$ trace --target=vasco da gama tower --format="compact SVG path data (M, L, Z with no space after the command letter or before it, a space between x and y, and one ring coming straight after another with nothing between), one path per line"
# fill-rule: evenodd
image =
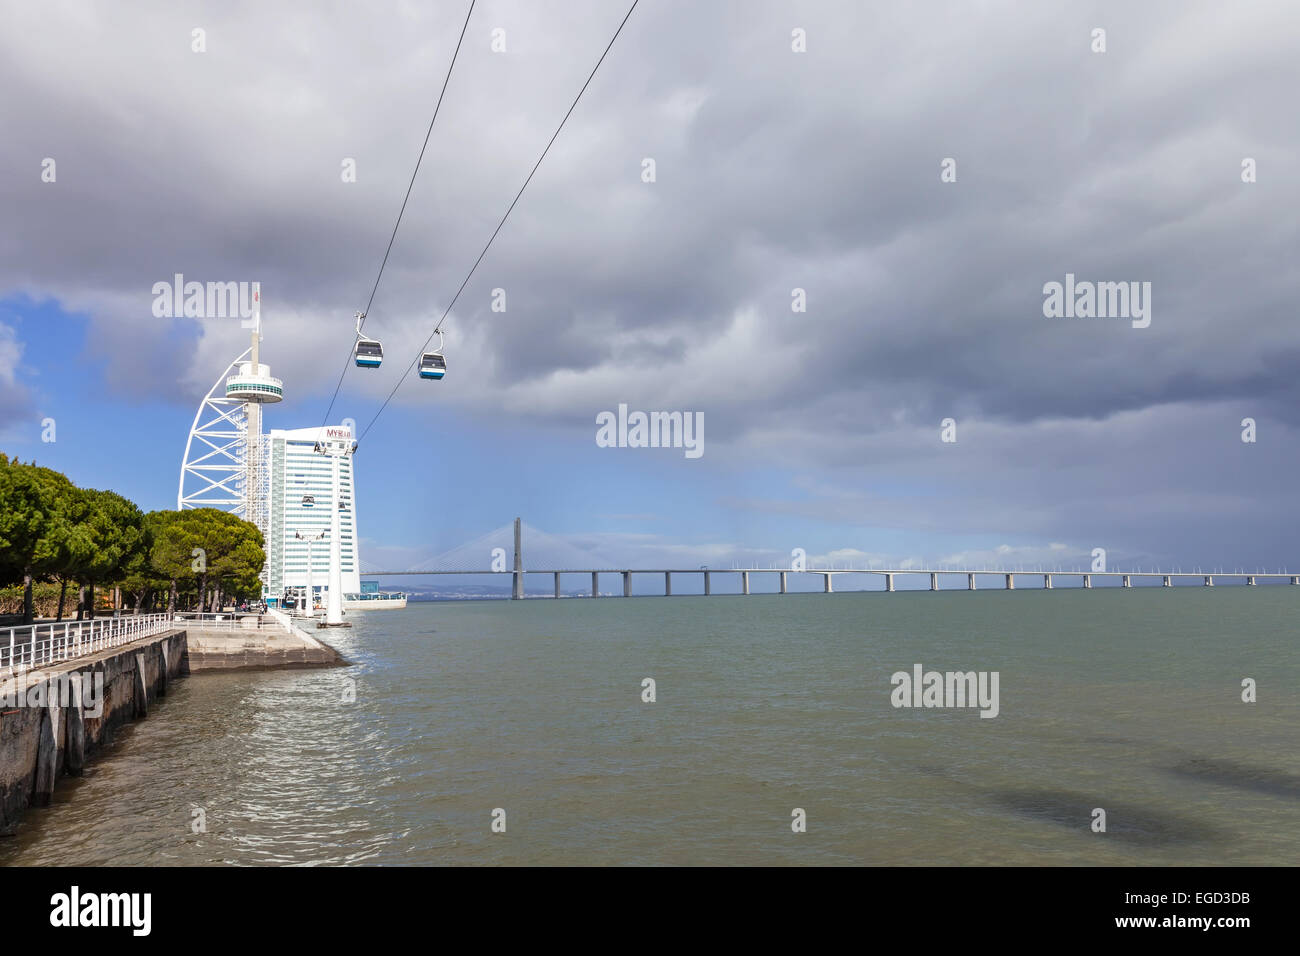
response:
M283 401L283 384L260 359L261 324L259 284L254 283L251 347L227 366L199 405L187 440L178 487L177 510L208 507L231 511L258 526L266 541L267 563L262 575L264 599L272 606L279 604L287 589L305 588L308 579L309 541L330 528L331 462L314 452L316 441L353 439L350 424L263 433L263 406ZM340 539L342 555L342 593L360 592L360 570L352 456L340 459ZM311 555L315 589L318 593L327 581L328 547L317 541Z

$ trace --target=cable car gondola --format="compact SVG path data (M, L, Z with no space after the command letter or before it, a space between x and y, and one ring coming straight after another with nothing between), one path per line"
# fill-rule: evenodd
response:
M419 377L431 380L441 380L446 372L446 362L442 353L443 345L443 337L441 331L438 331L439 345L434 351L423 353L418 370Z
M356 329L357 338L354 350L355 366L366 368L380 368L384 353L380 341L364 337L361 331L361 324L366 314L358 311Z

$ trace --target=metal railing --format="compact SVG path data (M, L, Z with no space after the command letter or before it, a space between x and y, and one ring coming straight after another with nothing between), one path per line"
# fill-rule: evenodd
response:
M173 628L173 615L163 613L158 614L105 617L91 620L58 622L0 629L0 674L11 676L62 661L68 660L163 633Z
M173 616L178 624L190 624L202 630L253 630L271 628L291 629L286 616L271 610L262 614L247 612L206 613L188 612L178 612Z
M295 627L290 616L286 613L278 609L268 609L268 615L287 632L291 633L295 631Z

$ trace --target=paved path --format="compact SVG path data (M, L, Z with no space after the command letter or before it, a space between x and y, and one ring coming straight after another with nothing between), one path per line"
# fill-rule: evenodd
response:
M271 627L240 629L206 628L194 622L177 622L187 631L189 666L192 674L207 671L293 667L313 667L342 666L348 663L338 652L295 627L292 631Z

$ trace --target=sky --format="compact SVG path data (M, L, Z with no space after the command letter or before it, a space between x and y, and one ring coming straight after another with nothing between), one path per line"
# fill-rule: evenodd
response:
M382 370L348 369L329 409L431 118L469 3L1 3L0 15L0 450L127 495L147 509L174 507L182 453L198 402L248 343L238 318L155 316L155 282L259 282L264 300L262 358L285 383L285 401L267 410L266 428L301 428L351 418L365 431L356 462L363 566L410 567L522 518L555 539L636 567L785 564L796 547L813 563L1086 567L1099 547L1112 567L1298 568L1299 291L1300 7L1288 2L1199 3L642 1L446 321L447 378L423 383L408 370L628 9L614 0L479 0L365 327L387 350ZM598 445L597 417L619 408L701 414L704 452ZM1150 320L1045 316L1045 285L1081 281L1150 283Z

